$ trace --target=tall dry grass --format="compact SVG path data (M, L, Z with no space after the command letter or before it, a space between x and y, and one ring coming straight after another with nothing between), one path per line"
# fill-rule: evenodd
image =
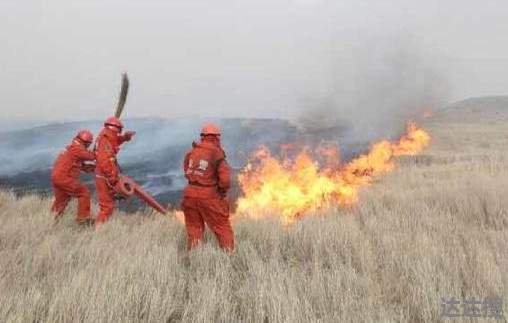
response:
M508 298L508 122L504 119L473 118L469 121L458 122L456 117L442 115L427 124L434 138L432 146L423 155L399 160L398 169L362 193L359 207L349 211L337 210L310 217L286 227L274 217L263 220L236 219L234 223L237 242L237 253L229 257L217 249L213 237L209 234L207 244L194 252L186 253L184 228L178 220L152 214L117 215L98 232L78 227L73 221L74 209L70 209L64 220L55 225L49 212L50 201L34 196L17 199L7 191L0 194L0 319L6 322L234 322L238 321L259 322L427 322L440 321L441 298L484 298L490 296Z

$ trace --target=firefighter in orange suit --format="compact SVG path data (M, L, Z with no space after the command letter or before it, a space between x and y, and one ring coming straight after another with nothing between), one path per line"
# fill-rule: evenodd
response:
M125 142L130 141L135 134L133 131L127 131L122 135L123 124L117 117L110 117L105 121L104 126L96 141L95 151L97 163L96 172L96 188L99 205L100 210L95 222L96 226L100 225L101 223L106 222L113 212L115 207L115 196L116 192L114 188L119 179L120 171L116 157L120 149L120 145Z
M200 143L193 142L192 148L185 156L183 167L188 184L183 193L182 207L185 217L185 222L187 233L187 243L188 249L192 249L201 243L204 234L205 224L213 231L221 248L229 252L234 251L234 236L229 216L229 204L226 196L231 184L230 173L230 168L226 161L226 157L220 142L221 131L219 127L213 124L205 124L202 129Z
M56 159L53 166L51 178L54 194L54 201L51 209L56 218L60 217L65 210L71 198L77 198L78 202L78 208L76 220L79 223L92 223L90 208L90 201L91 197L89 189L84 185L80 183L79 178L81 171L88 172L93 172L95 166L92 164L86 164L87 161L93 161L95 158L95 154L87 149L93 141L93 136L91 132L87 130L80 130L72 142Z

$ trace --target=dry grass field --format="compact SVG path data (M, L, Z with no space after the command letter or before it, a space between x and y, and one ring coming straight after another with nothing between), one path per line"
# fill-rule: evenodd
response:
M361 193L361 204L350 210L337 210L324 214L310 216L290 225L284 225L276 217L259 220L240 218L234 220L237 242L237 252L230 257L218 250L212 235L207 236L208 243L194 252L186 253L184 227L177 219L153 214L117 215L99 231L81 228L73 222L73 209L68 210L64 220L55 224L49 212L50 201L33 195L17 199L8 192L0 193L0 321L5 322L336 322L417 322L458 321L440 317L442 298L479 299L498 296L508 301L508 112L462 110L451 110L428 119L424 125L434 137L431 145L421 156L397 159L397 169Z

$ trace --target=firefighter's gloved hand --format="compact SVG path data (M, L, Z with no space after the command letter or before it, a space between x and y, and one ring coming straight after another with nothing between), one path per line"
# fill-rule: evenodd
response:
M81 168L84 172L89 173L94 172L96 167L96 165L94 164L85 164L87 163L83 164Z
M119 187L119 179L118 177L114 180L115 184L112 184L112 186L115 192L114 193L114 199L119 201L127 199L125 198L127 197L123 195L120 188Z
M122 201L127 199L127 197L125 197L125 196L118 193L115 193L114 198L114 199L118 201Z
M226 198L227 196L227 190L224 189L219 187L218 189L219 195L220 193L221 198Z
M117 176L116 178L112 178L108 180L109 185L113 187L114 188L118 182L119 178Z
M129 141L134 137L136 133L137 132L133 131L128 130L130 131L126 131L123 136L124 136L125 140L125 141Z

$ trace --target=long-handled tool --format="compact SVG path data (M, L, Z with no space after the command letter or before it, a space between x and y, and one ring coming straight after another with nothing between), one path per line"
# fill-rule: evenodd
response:
M115 117L120 118L122 113L123 112L126 101L129 88L129 79L127 73L123 73L122 76L122 80L120 93L117 105L115 111Z
M135 195L147 204L162 214L166 214L168 211L162 206L147 192L142 188L139 184L129 177L121 174L119 180L115 187L116 192L122 196L126 198L130 197ZM126 73L122 73L122 79L121 88L118 101L115 112L115 117L120 118L121 117L127 98L129 87L129 79Z

